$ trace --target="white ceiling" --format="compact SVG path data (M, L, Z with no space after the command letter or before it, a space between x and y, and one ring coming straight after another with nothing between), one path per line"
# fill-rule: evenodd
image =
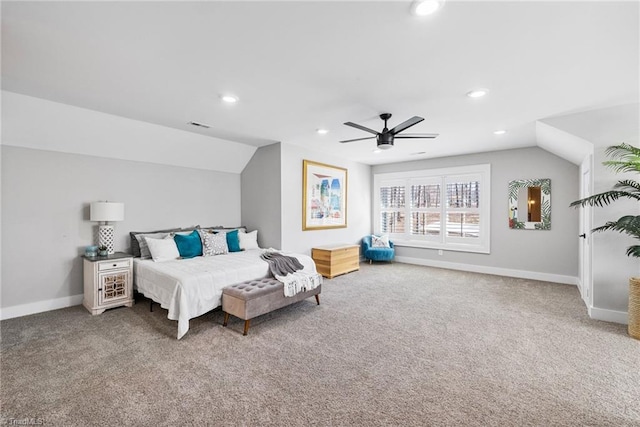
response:
M496 2L449 0L436 15L420 19L409 14L410 3L401 1L169 2L2 2L2 89L14 92L255 146L281 141L368 164L374 164L536 145L535 121L553 116L639 101L639 5L638 1ZM369 136L342 123L349 120L377 130L382 128L379 113L391 112L390 128L416 114L427 119L409 131L440 133L436 140L396 140L396 148L374 155L374 140L340 144L338 140ZM489 96L471 100L464 94L475 87L489 88ZM218 97L230 91L241 99L236 105L224 105ZM190 120L210 124L212 129L199 129L187 124ZM507 128L507 135L495 136L493 130ZM328 128L328 135L317 135L316 128Z

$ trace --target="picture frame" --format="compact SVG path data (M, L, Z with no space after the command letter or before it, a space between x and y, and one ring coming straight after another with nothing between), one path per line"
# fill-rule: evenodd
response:
M514 180L510 181L508 186L509 198L509 228L514 229L537 230L551 230L551 180L547 178L541 179L528 179Z
M347 228L347 183L348 176L347 169L303 159L303 231L339 228Z

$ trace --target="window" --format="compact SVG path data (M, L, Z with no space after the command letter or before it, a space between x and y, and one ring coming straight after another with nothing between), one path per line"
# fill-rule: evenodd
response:
M390 184L380 189L380 219L381 223L384 228L386 233L404 233L405 221L405 189L404 185L396 185Z
M398 246L412 246L489 253L490 195L490 165L474 165L474 166L406 172L378 174L374 175L374 224L375 232L388 234Z

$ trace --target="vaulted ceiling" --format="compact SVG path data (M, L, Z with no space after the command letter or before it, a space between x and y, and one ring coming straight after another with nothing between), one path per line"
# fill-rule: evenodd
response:
M374 164L536 145L535 122L557 116L639 101L639 3L634 1L498 2L449 0L437 14L420 18L410 14L410 3L402 1L164 2L2 2L2 89L9 91L208 136L255 146L281 141L369 164ZM391 112L390 128L416 114L426 119L410 131L439 133L437 140L397 140L395 148L374 155L374 140L340 144L339 140L369 136L364 132L342 125L349 120L379 130L383 125L377 115ZM480 86L490 91L485 97L473 99L464 94ZM220 96L232 92L240 101L232 105L222 103ZM189 126L190 120L208 124L210 129ZM508 131L503 136L492 133L498 128ZM315 131L320 128L330 131L323 136Z

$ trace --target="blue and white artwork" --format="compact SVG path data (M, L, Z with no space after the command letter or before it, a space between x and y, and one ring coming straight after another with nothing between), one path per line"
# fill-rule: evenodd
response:
M305 199L304 204L305 208L303 226L303 230L312 229L346 227L346 187L347 171L344 169L304 160L304 176L305 186L304 193Z

